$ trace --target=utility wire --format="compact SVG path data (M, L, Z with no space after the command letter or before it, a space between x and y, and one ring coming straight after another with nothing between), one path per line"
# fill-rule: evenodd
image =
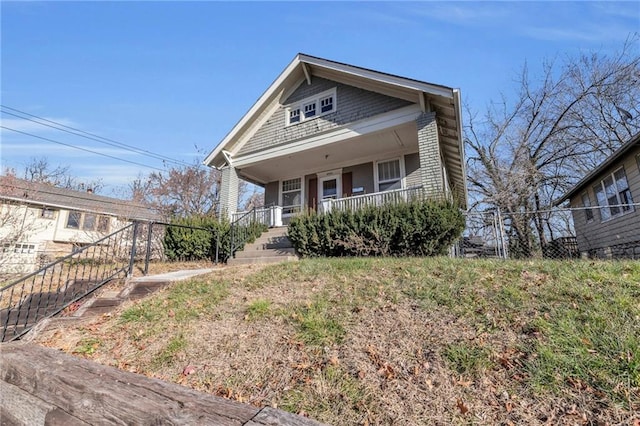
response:
M69 133L77 136L96 141L101 143L120 148L140 154L147 155L160 160L169 162L180 165L191 167L191 164L149 151L145 150L111 139L107 138L51 120L41 117L4 105L0 105L2 108L16 112L2 111L2 113L10 115L45 126Z
M26 132L10 128L0 124L0 128L1 128L25 135L43 140L76 149L94 154L121 161L140 166L164 172L165 170L156 167L141 163L102 153L85 148L74 145L61 142L51 139L36 135Z

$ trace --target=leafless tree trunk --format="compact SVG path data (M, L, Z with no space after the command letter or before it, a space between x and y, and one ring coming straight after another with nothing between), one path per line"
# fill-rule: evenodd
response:
M492 103L480 121L477 114L469 110L470 122L464 131L468 155L469 188L473 206L500 208L507 217L510 228L509 233L526 252L532 250L531 243L544 245L552 234L548 216L542 213L552 207L554 201L603 159L640 130L640 60L637 49L637 34L625 44L619 54L612 56L597 53L583 55L577 58L568 57L563 62L544 62L540 78L531 77L526 64L519 79L515 102L509 104L504 97L499 103Z

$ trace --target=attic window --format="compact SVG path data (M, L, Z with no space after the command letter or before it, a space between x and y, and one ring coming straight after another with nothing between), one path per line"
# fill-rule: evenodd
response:
M323 92L311 97L306 98L295 104L290 105L286 110L287 126L295 124L331 113L336 110L336 88L331 89Z
M290 124L299 122L300 120L300 108L295 108L297 109L291 109L289 112L289 122Z

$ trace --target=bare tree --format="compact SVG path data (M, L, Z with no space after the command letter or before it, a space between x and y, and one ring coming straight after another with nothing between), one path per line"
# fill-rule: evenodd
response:
M81 191L85 191L89 190L95 193L99 192L103 189L104 185L101 179L97 179L89 181L83 181L72 175L69 166L58 165L53 167L45 156L40 158L32 157L25 166L22 174L24 180L43 183L58 187ZM4 174L12 174L17 176L15 170L7 169Z
M206 215L215 215L218 207L220 182L220 172L211 168L206 168L195 162L194 165L174 167L162 172L153 172L146 176L139 175L129 186L128 191L132 200L151 205L168 217L173 216Z
M533 78L525 64L518 83L518 92L512 105L503 97L502 102L490 104L481 122L475 113L468 111L471 118L465 130L465 139L468 155L469 190L474 205L500 209L506 214L509 236L518 243L525 254L530 254L534 241L544 245L553 227L542 212L550 208L554 200L573 185L582 176L640 130L640 60L635 45L638 39L637 35L625 44L619 54L612 56L596 53L567 58L559 64L555 61L544 62L540 79Z

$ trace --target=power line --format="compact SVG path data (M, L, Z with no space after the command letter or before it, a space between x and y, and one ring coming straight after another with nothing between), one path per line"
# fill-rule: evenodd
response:
M191 164L149 151L111 139L107 138L88 132L48 119L41 117L4 105L0 105L0 107L19 113L17 114L7 111L2 111L2 113L10 115L45 126L69 133L77 136L96 141L101 143L120 148L140 154L147 155L160 160L170 162L176 164L191 167Z
M102 153L85 148L47 138L22 131L10 128L0 124L0 128L1 128L25 135L43 140L76 149L98 155L113 159L148 168L164 172L165 170L156 167L141 163Z

